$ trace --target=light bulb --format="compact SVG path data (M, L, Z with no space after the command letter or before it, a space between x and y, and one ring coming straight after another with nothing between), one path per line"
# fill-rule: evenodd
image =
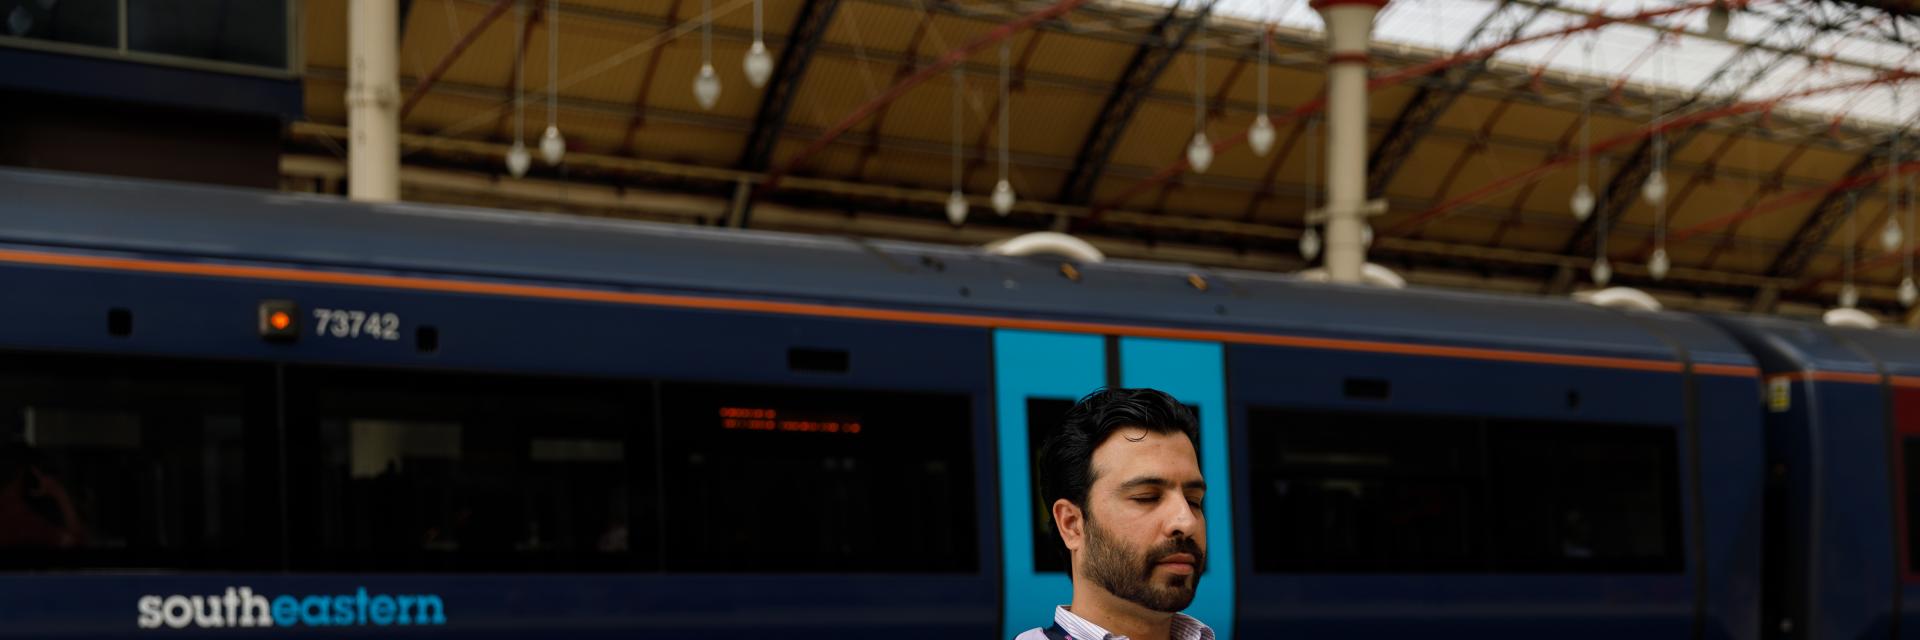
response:
M1900 248L1904 237L1901 227L1897 221L1889 218L1880 236L1880 243L1885 251L1894 251Z
M1668 255L1664 248L1656 248L1652 253L1649 260L1648 267L1649 275L1655 280L1663 280L1670 266L1670 263Z
M510 174L515 178L522 178L527 172L531 163L531 156L523 142L516 141L506 156L506 164Z
M1595 205L1595 197L1588 185L1583 183L1576 188L1570 200L1570 204L1573 215L1578 220L1583 221L1590 217Z
M1667 183L1663 172L1655 171L1649 175L1642 188L1642 194L1648 203L1657 205L1663 200L1667 192Z
M540 145L542 156L548 165L558 165L564 156L565 148L565 141L557 126L549 125L541 137Z
M1609 283L1612 274L1609 261L1605 257L1601 257L1596 259L1592 267L1591 274L1595 284L1604 287Z
M1213 151L1205 133L1201 131L1196 133L1187 150L1187 159L1192 170L1197 173L1205 173L1213 160Z
M1840 306L1844 308L1854 308L1858 301L1858 293L1856 288L1851 282L1843 285L1839 293L1838 300Z
M1316 229L1312 227L1308 227L1303 233L1300 239L1300 251L1302 255L1306 260L1311 261L1316 258L1321 248L1321 239Z
M1916 287L1916 283L1910 275L1903 279L1898 291L1899 300L1903 306L1910 307L1914 305L1917 300L1920 300L1920 287Z
M1256 156L1265 157L1273 147L1276 136L1276 132L1270 118L1264 113L1255 119L1248 133L1249 146Z
M1002 179L996 185L991 196L991 204L994 211L1001 216L1006 216L1011 212L1016 200L1016 195L1008 180Z
M1361 243L1363 247L1370 247L1374 237L1374 232L1370 225L1363 225L1361 233Z
M964 222L968 211L968 203L960 190L956 189L951 192L946 205L946 215L952 225L959 226Z
M747 78L751 86L757 89L765 86L770 78L773 71L773 60L762 40L756 39L751 46L743 61L743 67Z
M711 64L707 63L703 65L696 78L693 87L696 100L703 109L712 110L717 103L721 92L721 83Z

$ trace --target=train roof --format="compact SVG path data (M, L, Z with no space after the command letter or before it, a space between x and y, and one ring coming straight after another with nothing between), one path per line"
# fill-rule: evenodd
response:
M1497 348L1673 361L1681 348L1697 363L1749 366L1755 362L1736 341L1691 314L1618 312L1560 299L1421 289L1391 290L1308 282L1284 275L1121 260L1079 265L1077 281L1062 275L1058 259L1004 257L965 247L725 229L415 203L366 204L332 197L49 172L0 169L0 243L83 252L130 253L184 260L268 264L705 295L1126 324ZM1189 283L1191 273L1206 279L1204 290Z
M1753 347L1764 370L1770 373L1801 372L1823 372L1920 376L1920 332L1902 328L1866 329L1828 326L1813 321L1763 316L1729 316L1717 316L1717 321L1727 326L1741 339Z

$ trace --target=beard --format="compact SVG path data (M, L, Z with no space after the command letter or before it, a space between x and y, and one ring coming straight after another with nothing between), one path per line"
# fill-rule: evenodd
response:
M1089 518L1087 522L1087 554L1085 570L1090 581L1118 597L1153 611L1172 613L1186 609L1195 597L1198 581L1206 566L1206 554L1191 537L1182 537L1169 540L1141 554L1130 553L1117 539L1108 535ZM1190 554L1195 558L1194 573L1187 575L1175 575L1156 581L1154 575L1157 563L1176 553Z

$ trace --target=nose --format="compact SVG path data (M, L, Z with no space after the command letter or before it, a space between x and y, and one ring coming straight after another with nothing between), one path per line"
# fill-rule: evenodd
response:
M1171 537L1194 537L1200 534L1202 525L1202 515L1182 497L1171 500L1174 510L1166 522L1166 534Z

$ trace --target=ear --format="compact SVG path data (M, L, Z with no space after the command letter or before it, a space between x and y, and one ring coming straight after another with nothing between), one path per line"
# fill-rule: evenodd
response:
M1052 514L1056 528L1067 548L1072 551L1080 551L1085 539L1083 514L1080 508L1069 500L1063 498L1055 501L1052 505Z

